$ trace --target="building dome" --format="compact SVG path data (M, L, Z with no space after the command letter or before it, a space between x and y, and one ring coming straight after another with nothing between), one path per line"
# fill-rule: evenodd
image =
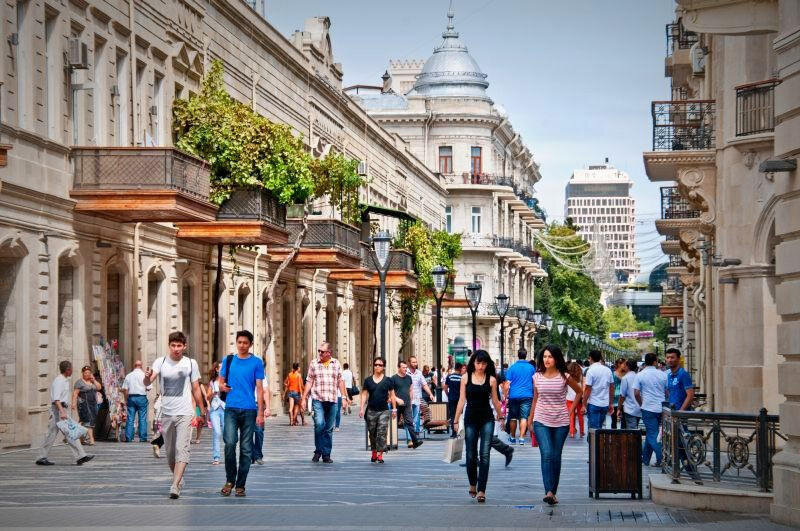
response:
M433 55L426 61L412 89L408 94L429 97L450 97L471 98L491 101L486 92L489 83L474 58L469 54L466 46L460 41L458 32L454 30L453 18L454 14L452 10L447 15L449 19L447 29L442 35L444 40L440 46L434 49Z

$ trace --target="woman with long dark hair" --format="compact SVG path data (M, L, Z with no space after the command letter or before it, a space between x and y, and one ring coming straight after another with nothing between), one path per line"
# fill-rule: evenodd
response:
M218 379L221 366L221 362L215 362L210 370L208 374L209 380L206 399L210 405L209 410L209 417L211 422L212 432L212 465L219 465L221 460L221 452L220 450L224 423L225 403L220 397L220 389Z
M488 353L484 350L477 350L470 359L467 366L467 377L461 379L461 390L454 418L454 431L458 433L458 425L465 403L467 407L464 420L467 469L470 496L482 503L486 501L485 491L488 479L491 443L493 438L495 418L491 408L491 404L499 416L498 420L502 420L501 407L498 397L495 365Z
M580 384L570 375L561 349L555 345L546 345L537 357L537 371L534 375L534 384L535 392L529 422L533 427L539 446L544 487L546 494L542 501L551 505L559 503L556 497L560 475L562 451L569 431L570 413L567 409L566 401L567 389L571 388L576 394L571 410L574 415L575 404L580 403L582 392Z

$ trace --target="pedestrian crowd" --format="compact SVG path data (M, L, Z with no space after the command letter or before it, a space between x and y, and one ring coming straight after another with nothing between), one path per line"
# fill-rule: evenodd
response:
M491 448L503 454L507 467L513 458L515 444L523 447L528 439L539 451L545 504L556 505L563 450L567 438L586 437L586 429L603 429L610 417L611 429L639 429L640 422L645 432L642 448L642 464L661 467L661 426L663 405L679 410L691 409L695 391L689 373L682 367L680 350L672 348L666 350L666 370L660 370L657 354L647 353L642 361L618 359L611 370L598 350L590 350L584 367L578 360L567 361L559 345L547 345L530 361L525 349L518 350L516 363L498 370L487 350L470 351L467 363L448 363L448 367L421 367L414 356L398 361L394 375L389 376L386 358L375 357L371 373L361 384L349 366L334 358L330 343L322 341L304 379L296 362L282 384L290 426L305 425L305 410L311 408L315 441L311 461L332 464L333 432L338 431L342 415L352 414L352 400L359 397L358 415L365 420L372 463L383 464L390 445L392 419L405 431L408 448L415 449L422 445L421 431L430 415L429 403L446 401L447 429L453 439L463 432L469 496L481 503L486 501ZM271 416L269 383L264 359L252 353L253 334L244 329L235 335L236 351L215 362L203 383L197 361L186 355L187 338L181 331L169 334L168 353L146 367L136 359L121 388L127 412L124 441L150 442L155 458L163 453L172 474L168 497L179 499L193 443L199 442L203 426L211 429L211 465L224 463L225 479L220 495L246 497L246 481L252 464L263 464L264 425ZM94 431L103 397L101 384L89 365L82 368L80 378L71 386L72 364L64 360L50 388L50 420L37 465L53 465L47 454L61 435L80 466L95 457L86 453L82 445L94 445ZM148 440L148 394L156 383L159 391L154 403L153 440Z

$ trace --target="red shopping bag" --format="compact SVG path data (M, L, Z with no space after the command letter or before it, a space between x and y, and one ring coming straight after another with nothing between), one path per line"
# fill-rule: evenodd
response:
M531 434L531 443L532 447L539 447L538 442L534 433L532 431Z

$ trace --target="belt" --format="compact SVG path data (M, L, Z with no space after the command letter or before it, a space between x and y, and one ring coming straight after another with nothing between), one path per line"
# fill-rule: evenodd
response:
M141 394L130 394L127 396L132 397L136 397L145 396L147 395Z

